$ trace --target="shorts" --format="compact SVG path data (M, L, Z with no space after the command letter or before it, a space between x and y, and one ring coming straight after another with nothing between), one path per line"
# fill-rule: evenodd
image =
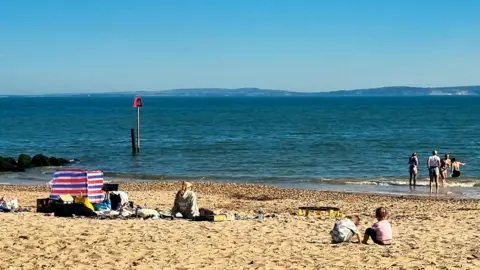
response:
M379 241L376 237L376 231L371 228L369 228L365 231L365 235L369 235L371 239L372 239L375 244L382 245L388 245L390 244L385 244L381 241Z
M346 236L342 237L341 236L337 234L332 231L331 233L332 239L332 243L335 244L345 242L349 242L354 234L350 231Z
M439 176L440 172L439 174L439 168L437 167L430 167L429 170L429 175L432 176Z
M455 169L452 173L452 177L459 177L461 173L459 172L461 171L456 171Z

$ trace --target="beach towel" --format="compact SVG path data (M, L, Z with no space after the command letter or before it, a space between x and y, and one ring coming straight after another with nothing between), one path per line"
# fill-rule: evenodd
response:
M109 199L105 200L103 202L99 203L93 205L95 211L98 211L111 210L111 203Z

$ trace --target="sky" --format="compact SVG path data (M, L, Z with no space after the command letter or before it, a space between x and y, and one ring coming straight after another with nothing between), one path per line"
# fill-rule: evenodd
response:
M146 90L161 90L183 88L229 88L252 87L301 91L322 91L404 85L410 86L480 85L480 1L472 0L455 1L411 0L393 1L361 0L243 0L239 1L217 0L138 1L108 0L41 0L0 0L0 94L28 94Z

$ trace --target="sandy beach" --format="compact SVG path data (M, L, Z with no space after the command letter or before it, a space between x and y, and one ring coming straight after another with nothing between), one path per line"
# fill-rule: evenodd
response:
M0 269L217 269L452 269L480 269L480 246L477 229L480 219L480 205L479 201L409 197L396 197L289 189L267 186L194 182L194 189L198 195L200 207L210 208L216 212L228 212L253 217L257 208L262 205L266 215L272 216L261 222L254 220L240 220L225 222L197 222L181 220L100 220L84 218L60 218L33 212L29 213L0 213L0 220L4 227L0 239ZM323 215L305 217L296 215L298 206L338 206L343 213L361 215L361 233L375 221L374 210L380 206L389 207L393 229L394 244L390 246L351 244L331 244L329 232L335 221L334 217ZM120 189L128 192L131 200L151 208L169 209L180 183L120 183ZM47 186L5 186L0 186L0 193L17 196L23 207L35 207L36 199L48 196Z

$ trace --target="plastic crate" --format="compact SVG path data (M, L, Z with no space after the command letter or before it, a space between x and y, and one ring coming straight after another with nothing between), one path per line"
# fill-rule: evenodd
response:
M48 198L44 199L37 199L36 212L43 213L52 213L53 211L52 207L52 203L50 199Z

